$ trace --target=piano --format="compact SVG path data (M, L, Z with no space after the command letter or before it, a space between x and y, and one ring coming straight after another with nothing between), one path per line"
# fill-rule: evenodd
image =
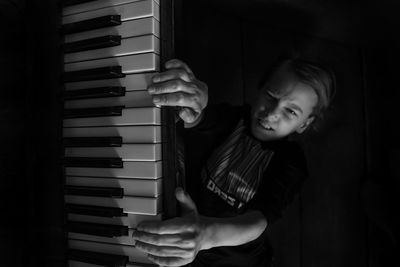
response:
M176 215L175 187L182 184L177 158L176 122L174 109L155 107L146 89L153 74L160 71L165 61L173 57L173 0L64 0L61 26L63 58L63 71L62 76L64 108L63 114L64 178L65 225L67 243L67 257L69 267L110 266L154 266L143 253L135 249L131 235L137 224L144 220L162 220Z

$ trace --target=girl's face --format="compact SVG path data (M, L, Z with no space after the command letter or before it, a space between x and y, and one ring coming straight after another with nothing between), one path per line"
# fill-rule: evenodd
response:
M252 105L251 120L251 131L254 137L262 141L268 141L280 139L289 135L295 132L301 133L310 125L314 118L312 114L313 109L317 103L318 97L314 90L308 85L298 81L297 77L292 73L287 70L281 68L271 77L269 85L267 89L259 92L256 103Z

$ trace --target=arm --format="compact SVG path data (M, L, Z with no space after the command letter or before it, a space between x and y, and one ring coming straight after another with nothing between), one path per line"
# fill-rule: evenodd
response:
M157 264L164 266L179 266L187 264L193 261L200 250L209 249L213 247L224 246L235 246L249 242L260 236L267 226L267 222L261 212L255 211L251 211L235 217L227 218L214 218L202 216L197 213L196 206L187 194L179 188L176 193L176 197L181 204L183 216L160 222L149 221L139 225L133 235L136 248L148 254L148 258Z
M235 246L244 244L254 240L260 236L267 227L267 221L261 212L257 211L250 211L238 216L230 218L221 218L201 217L200 220L204 226L205 237L202 244L201 249L207 249L220 246Z

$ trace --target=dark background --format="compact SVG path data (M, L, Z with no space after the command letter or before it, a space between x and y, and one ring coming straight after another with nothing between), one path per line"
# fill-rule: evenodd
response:
M299 0L276 1L268 0L197 0L177 1L176 54L190 65L197 77L209 85L210 103L228 102L239 105L254 100L260 76L279 56L291 52L309 59L323 61L333 68L337 77L337 94L323 127L318 134L311 134L302 140L309 162L310 176L300 194L288 208L283 219L270 227L269 231L275 248L276 266L282 267L369 266L399 266L399 206L400 176L396 167L400 162L400 149L397 127L399 120L399 81L400 5L394 0L371 1ZM64 246L64 234L60 226L62 222L61 137L61 110L59 82L60 60L58 32L60 10L56 0L0 0L0 219L0 266L62 266L63 255L58 253Z

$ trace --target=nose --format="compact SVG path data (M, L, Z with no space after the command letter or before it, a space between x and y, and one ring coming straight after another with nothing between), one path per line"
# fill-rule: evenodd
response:
M272 122L274 123L278 121L279 121L280 117L279 113L277 109L273 109L275 110L265 110L259 114L261 119L262 117L263 119L269 121L267 122Z
M268 121L272 122L276 122L279 121L280 117L278 110L275 107L275 109L270 111L267 116L268 120Z

